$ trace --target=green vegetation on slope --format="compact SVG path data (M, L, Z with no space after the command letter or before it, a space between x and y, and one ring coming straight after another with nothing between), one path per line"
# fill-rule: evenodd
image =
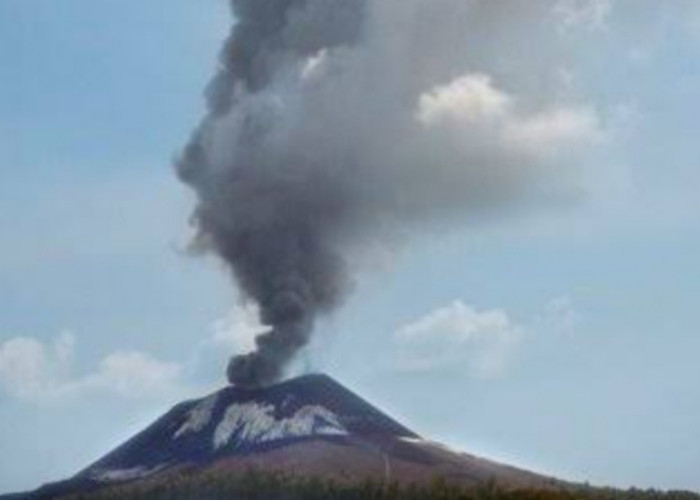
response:
M653 490L625 490L587 488L552 490L528 490L510 491L499 488L494 482L478 488L466 489L437 479L431 485L402 487L395 484L387 485L369 481L361 484L345 484L317 479L297 478L280 474L263 473L252 470L242 475L232 475L217 471L179 473L150 481L114 486L93 492L68 496L61 500L292 500L321 500L328 499L353 500L535 500L700 500L700 495L688 492L664 492Z

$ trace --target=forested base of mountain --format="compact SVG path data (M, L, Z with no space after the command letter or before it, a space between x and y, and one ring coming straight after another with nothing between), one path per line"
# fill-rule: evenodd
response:
M700 495L692 492L676 491L641 490L637 489L623 490L587 487L572 487L564 489L524 490L511 490L500 487L494 482L475 488L467 488L449 483L443 480L436 480L427 485L400 486L396 484L389 485L370 481L359 484L348 484L318 479L298 478L281 474L264 473L252 470L242 475L232 475L221 472L188 473L169 476L158 480L114 486L91 492L66 496L60 500L314 500L336 499L343 500L555 500L700 500Z

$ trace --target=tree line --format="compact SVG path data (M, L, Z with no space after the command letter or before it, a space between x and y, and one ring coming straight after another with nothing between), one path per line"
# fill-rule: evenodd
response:
M576 486L536 490L514 490L501 487L493 480L483 485L469 488L437 479L428 484L403 486L396 484L386 484L370 480L360 483L345 483L317 478L301 478L278 473L272 473L250 470L242 474L232 474L221 471L187 472L172 474L153 480L108 487L90 492L63 496L61 500L322 500L330 499L345 500L700 500L700 495L691 492L630 489L625 490Z

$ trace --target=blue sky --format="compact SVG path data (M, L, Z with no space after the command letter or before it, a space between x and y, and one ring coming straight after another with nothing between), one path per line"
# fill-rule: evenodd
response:
M631 0L619 0L595 27L595 41L581 54L586 78L579 90L605 111L612 132L595 160L606 167L597 191L576 207L412 235L364 263L357 275L354 294L345 307L327 322L297 369L324 370L422 434L469 451L570 478L604 484L700 489L700 366L697 362L700 230L696 123L700 108L700 7L683 0L645 9L630 9ZM0 446L8 457L0 471L0 492L27 488L74 473L159 415L172 403L220 385L228 352L247 343L254 328L219 263L211 258L192 258L186 251L191 195L177 183L169 165L203 111L202 90L215 68L216 53L231 24L225 2L106 0L0 0Z

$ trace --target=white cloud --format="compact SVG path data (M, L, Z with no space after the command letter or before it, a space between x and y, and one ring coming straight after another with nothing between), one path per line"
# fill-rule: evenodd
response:
M232 352L244 354L255 350L255 337L264 332L267 328L259 322L258 315L258 308L252 304L247 304L234 308L224 317L213 323L211 340Z
M137 397L148 396L173 389L179 378L181 369L180 365L161 361L147 354L140 352L117 352L108 356L101 361L97 373L85 380L84 385L115 391L121 395L129 397Z
M513 182L530 171L544 173L550 170L553 175L544 178L564 178L566 169L585 157L585 152L593 150L592 146L602 144L607 134L601 118L596 110L590 106L556 103L534 109L523 100L498 88L491 77L482 73L464 75L444 85L439 85L425 92L419 97L415 114L416 119L433 140L442 145L442 152L452 151L454 164L467 165L478 164L486 160L491 171L500 170L499 183ZM475 171L470 174L474 180L491 174ZM465 175L461 168L458 175ZM457 180L448 178L451 184ZM577 168L569 168L572 173Z
M144 398L171 395L182 389L180 365L161 361L145 353L133 351L128 351L113 353L102 359L94 371L80 376L73 376L73 361L75 349L75 336L70 333L63 333L51 345L30 337L19 337L8 340L0 344L0 386L6 394L19 399L35 402L45 402L92 393L110 393L129 398Z
M446 121L463 122L471 122L492 119L503 115L508 109L511 104L511 98L494 87L489 76L482 74L463 75L447 85L437 87L423 94L419 99L417 115L419 121L425 125L430 125Z
M467 74L446 85L437 86L421 95L416 112L417 120L426 127L442 127L451 129L466 140L480 132L484 133L483 139L488 141L481 146L502 150L501 154L533 153L544 156L551 148L568 148L577 144L588 145L605 136L600 118L594 109L584 106L571 106L557 105L536 112L524 113L518 110L518 100L495 87L490 76L483 74Z
M51 345L44 344L35 339L27 337L18 337L0 344L0 384L9 394L21 398L32 398L41 394L49 394L60 390L60 381L65 375L72 358L74 339L73 335L69 333L64 333Z
M556 108L519 120L513 120L506 130L506 136L513 144L518 146L524 151L531 151L537 154L544 154L548 151L557 148L561 149L582 144L591 144L604 137L599 117L592 109L583 107L577 108Z
M394 333L394 340L398 348L398 365L401 370L422 371L445 368L465 367L475 378L496 378L504 375L515 351L522 340L523 334L522 328L514 323L505 311L499 309L479 310L460 301L456 301L449 305L435 310L411 323L400 328Z

